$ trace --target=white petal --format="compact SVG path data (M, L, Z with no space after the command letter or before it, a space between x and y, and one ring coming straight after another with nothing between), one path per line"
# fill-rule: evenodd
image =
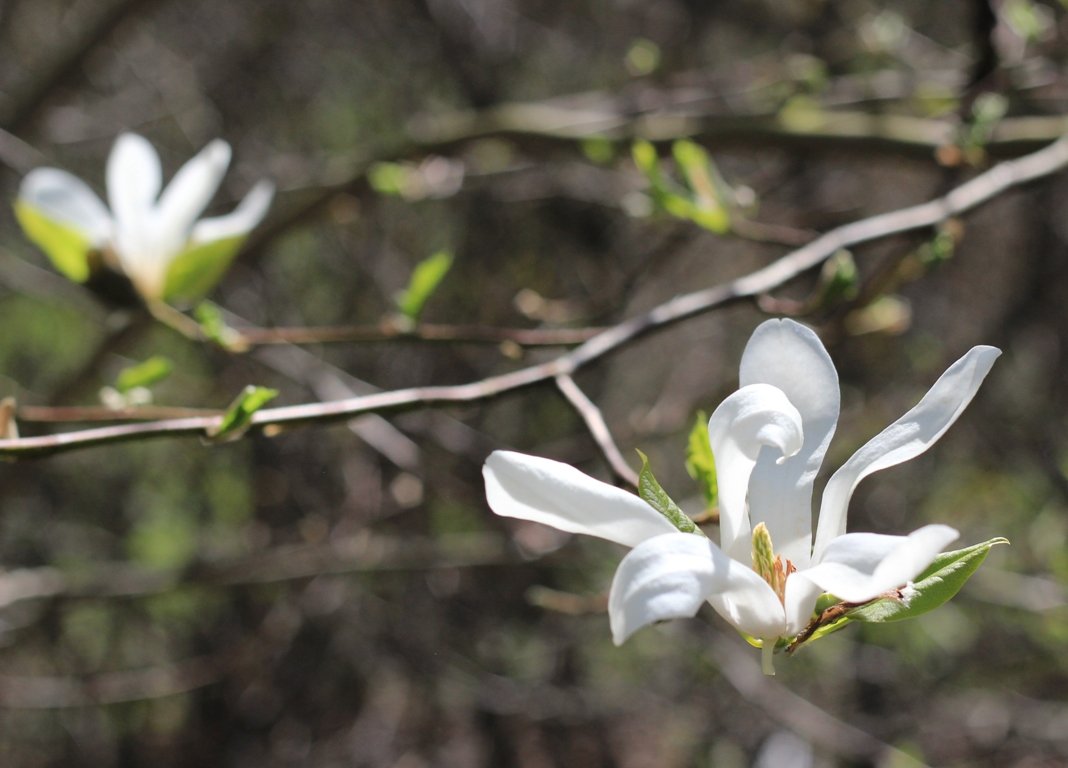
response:
M124 268L129 273L128 264L136 264L137 260L152 256L155 227L155 202L161 186L161 169L158 155L150 143L139 135L128 133L119 136L109 157L107 168L107 186L108 198L115 224L115 244L120 256L124 258Z
M954 423L972 399L1000 353L998 349L987 346L977 346L972 349L945 372L916 406L857 451L829 480L823 495L813 555L817 563L830 543L845 532L848 504L852 494L858 483L869 474L899 464L923 453Z
M229 164L231 156L230 146L223 140L214 140L199 153L183 165L161 195L157 209L161 250L169 254L175 254L187 244L194 222L207 206L216 192Z
M801 415L805 443L795 455L780 463L776 451L766 451L758 457L749 482L750 519L753 525L763 521L768 527L777 553L789 559L799 568L805 567L810 561L812 529L812 497L813 483L836 427L840 406L840 392L836 370L820 339L812 330L791 320L770 320L761 324L754 332L743 354L740 369L740 385L761 383L769 384L781 390Z
M233 212L227 215L200 220L192 227L191 244L196 245L245 235L260 223L268 210L274 194L274 185L267 181L260 181L252 189Z
M920 574L946 546L958 537L958 532L949 526L935 524L922 527L907 536L891 536L872 534L847 534L836 539L825 549L822 562L804 571L791 576L787 586L796 577L801 577L819 585L821 589L849 602L865 602L888 590L900 587Z
M751 555L751 530L749 517L746 513L746 498L750 474L764 446L772 448L767 453L782 456L791 456L801 448L803 441L801 416L781 390L766 384L752 384L738 390L721 403L713 413L709 422L709 438L716 466L719 497L721 548L738 561L749 562Z
M624 558L616 572L610 592L608 609L614 642L619 645L638 629L652 623L670 619L692 617L707 599L734 626L755 637L776 638L785 630L785 619L782 607L772 589L750 568L731 559L710 540L692 534L676 533L656 537L639 545Z
M71 227L85 235L94 246L101 246L110 236L112 224L109 212L97 195L80 179L62 170L51 168L37 168L25 176L19 190L19 200L30 205L52 220Z
M814 583L800 576L801 571L788 576L784 596L784 605L787 623L786 636L792 637L798 634L810 623L817 600L824 590Z
M507 451L494 451L486 461L483 469L488 505L498 515L534 521L568 532L591 535L628 546L634 546L652 537L678 530L669 521L636 495L597 480L564 463Z

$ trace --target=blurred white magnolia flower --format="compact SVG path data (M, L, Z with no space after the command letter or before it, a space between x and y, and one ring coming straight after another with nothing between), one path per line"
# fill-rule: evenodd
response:
M118 136L109 158L106 175L109 210L87 184L71 174L55 168L34 169L23 179L15 209L25 233L50 257L58 269L72 279L82 283L90 277L95 253L109 266L124 273L144 298L169 300L200 298L221 278L248 233L263 219L273 196L273 185L265 180L257 183L231 214L197 220L217 191L229 164L232 151L226 141L214 140L182 167L164 190L159 156L149 142L138 134L126 133Z
M638 629L656 621L693 616L705 601L740 631L762 642L765 671L771 673L771 654L780 638L795 638L811 620L819 594L827 592L848 603L863 603L910 582L959 534L947 525L927 525L906 536L845 532L847 507L854 488L867 475L911 459L926 450L954 423L975 393L1001 351L989 346L977 346L951 366L914 408L866 444L831 477L824 492L814 542L811 521L812 486L837 423L841 401L836 370L815 332L791 320L770 320L757 327L741 358L740 389L727 398L710 417L709 432L719 487L720 545L700 535L683 533L639 497L589 477L566 464L512 452L494 451L483 468L489 505L497 514L539 522L570 532L597 536L632 548L616 571L609 597L609 615L614 641L619 645Z

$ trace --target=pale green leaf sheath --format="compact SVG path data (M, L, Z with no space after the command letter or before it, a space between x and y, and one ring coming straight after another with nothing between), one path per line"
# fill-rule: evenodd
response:
M591 478L564 464L514 453L494 452L484 468L489 506L499 514L547 524L565 531L599 536L633 548L616 571L609 598L609 618L617 645L648 623L691 616L705 603L763 650L763 669L773 674L772 653L792 642L791 648L831 630L818 619L884 621L911 617L951 598L999 539L954 553L938 554L959 535L952 527L938 524L924 526L905 536L846 532L846 510L854 488L865 476L920 455L949 428L972 399L1000 352L992 347L975 347L947 370L920 403L858 451L828 482L814 541L810 513L814 481L837 424L839 409L838 376L822 343L811 329L789 320L771 320L756 328L742 357L740 389L725 400L708 421L708 435L718 489L720 544L686 532L688 525L672 523L678 509L644 466L642 498ZM838 607L816 614L816 605Z
M90 254L97 251L108 265L123 272L146 300L191 300L204 295L221 278L247 234L263 219L273 195L272 184L259 182L231 215L197 220L215 194L230 161L230 145L216 139L181 168L164 190L159 156L148 140L130 132L117 138L107 164L107 194L110 210L84 182L63 171L50 168L35 169L23 179L15 206L16 215L28 237L44 251L63 274L81 283L90 277Z

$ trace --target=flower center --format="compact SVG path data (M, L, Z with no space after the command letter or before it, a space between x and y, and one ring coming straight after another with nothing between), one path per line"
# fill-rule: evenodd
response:
M784 603L786 581L790 574L796 571L794 564L788 559L784 560L781 555L775 556L771 536L765 524L762 522L753 528L752 543L752 554L753 568L771 587L778 597L781 603Z

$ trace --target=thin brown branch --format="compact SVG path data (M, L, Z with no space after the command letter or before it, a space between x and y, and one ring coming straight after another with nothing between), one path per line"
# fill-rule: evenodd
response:
M603 328L507 328L466 324L444 324L422 323L406 328L400 324L386 320L379 324L369 325L292 328L247 328L237 329L242 340L250 346L286 344L309 344L345 342L364 343L406 341L440 343L512 344L522 347L548 347L571 346L583 343L604 330Z
M28 423L78 423L135 421L139 422L196 417L220 417L224 411L217 409L205 409L149 405L120 408L110 408L102 406L42 406L24 405L17 408L16 417L19 422Z
M819 264L839 250L902 233L932 228L955 216L962 215L1012 188L1053 174L1068 165L1068 139L1062 139L1036 153L999 164L942 196L926 203L878 215L833 229L810 243L749 274L716 286L681 295L605 330L572 351L549 361L462 385L417 387L359 396L341 400L264 409L253 415L252 426L268 435L292 426L348 419L366 413L385 413L486 400L570 374L639 338L735 301L759 296L779 287ZM218 423L218 417L193 417L140 424L115 426L44 436L0 441L0 457L17 458L45 455L83 447L162 436L203 435Z
M416 145L424 151L442 151L475 139L496 136L570 142L594 137L623 141L641 138L656 142L668 142L682 138L695 138L717 146L739 144L824 145L842 148L851 144L930 156L937 148L957 142L957 122L898 114L814 108L802 115L778 112L733 115L681 103L673 104L670 92L653 109L637 113L622 108L609 98L601 98L588 105L576 105L574 96L552 102L503 104L485 110L422 116L414 121L409 131ZM1001 121L993 130L985 148L997 154L1032 150L1063 135L1068 125L1067 116L1009 118Z
M555 378L556 386L583 420L588 430L601 451L613 472L619 479L636 488L638 484L638 475L627 463L615 442L600 410L578 386L570 375L560 375Z
M683 138L695 139L715 149L737 146L815 147L835 150L883 151L934 159L939 149L957 144L959 121L856 110L814 108L802 115L781 111L750 114L726 114L722 108L709 108L707 97L694 100L690 87L651 94L641 102L652 105L643 110L634 110L635 102L600 93L567 95L547 102L506 103L485 109L416 116L404 134L348 157L332 156L330 167L346 169L325 179L295 181L289 186L310 192L255 232L240 258L253 261L271 241L322 211L338 193L367 191L367 172L375 163L406 160L449 151L486 138L505 138L522 146L568 145L592 138L624 143L643 138L662 145ZM1036 150L1068 133L1068 115L1006 117L993 127L982 148L993 157L1013 157ZM794 236L776 228L761 229L767 240Z

